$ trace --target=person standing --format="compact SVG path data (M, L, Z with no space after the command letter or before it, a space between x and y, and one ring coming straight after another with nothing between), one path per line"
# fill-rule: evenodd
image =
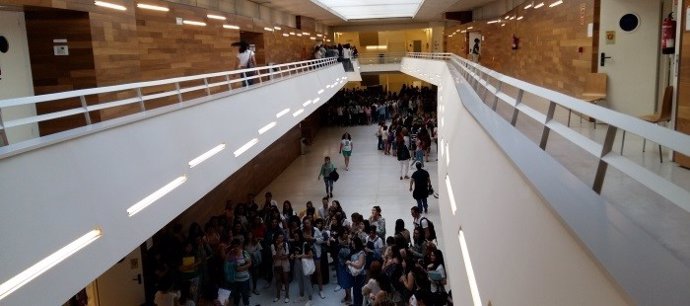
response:
M397 144L397 160L399 161L401 170L400 179L401 180L405 179L409 179L408 172L409 174L409 161L411 157L409 149L409 136L407 136L407 128L403 128L398 134L396 138Z
M352 153L353 145L350 134L346 132L342 135L339 152L344 156L345 166L345 170L349 172L349 163L350 157Z
M417 202L417 206L420 212L421 212L423 209L424 213L428 213L428 205L427 200L429 192L431 185L430 176L428 172L422 168L422 164L418 161L415 165L417 169L413 174L410 181L410 186L409 190L413 192L413 197Z
M471 51L471 58L473 62L479 62L480 50L480 40L479 38L475 38L473 47Z
M230 246L230 252L228 260L232 262L236 270L234 276L234 280L232 284L232 296L234 305L239 305L241 296L242 301L245 306L249 306L250 290L250 278L251 278L249 270L252 266L251 255L243 249L242 242L238 239L232 239Z
M329 175L336 169L332 163L330 157L326 156L320 170L317 180L319 180L323 177L326 189L326 196L333 198L333 179Z
M237 54L238 62L238 69L247 69L256 67L256 61L254 51L251 50L249 45L247 42L241 41L241 42L234 44L239 46L239 53ZM253 85L254 79L247 79L242 82L242 86L248 86ZM246 78L250 77L254 75L254 71L242 72L242 78Z

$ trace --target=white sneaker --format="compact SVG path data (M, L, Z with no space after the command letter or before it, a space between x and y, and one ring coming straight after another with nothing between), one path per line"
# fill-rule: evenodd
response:
M320 291L319 294L320 298L325 299L326 298L322 291Z
M284 303L289 303L290 301L290 299L286 297L284 300Z

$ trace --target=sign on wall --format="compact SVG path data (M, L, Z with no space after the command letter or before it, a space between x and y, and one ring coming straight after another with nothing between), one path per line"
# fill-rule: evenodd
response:
M616 38L616 31L606 31L606 43L607 45L611 45L615 44Z

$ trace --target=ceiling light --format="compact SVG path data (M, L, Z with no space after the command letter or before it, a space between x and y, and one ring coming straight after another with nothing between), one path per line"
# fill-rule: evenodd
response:
M323 37L323 34L317 33L316 36L319 37Z
M289 35L293 35L294 37L295 33L296 32L289 32Z
M210 14L207 14L207 18L211 19L222 20L226 20L227 18L223 16Z
M308 32L302 32L303 35L308 36L311 34Z
M117 10L124 11L127 9L126 7L121 5L115 4L108 2L100 1L96 1L93 3L97 6L109 8Z
M517 17L517 20L521 20L525 17L524 16L521 16Z
M356 0L352 1L334 0L310 0L314 3L320 6L326 10L346 21L357 19L370 19L393 18L414 18L425 0Z
M506 20L510 18L510 16L505 16L504 19L506 19Z
M303 36L301 33L297 33L296 36L301 37Z
M320 98L317 98L313 100L313 104L317 104L320 100Z
M307 100L307 101L303 103L303 107L305 107L311 104L312 102L312 100Z
M253 146L258 143L258 139L256 137L245 144L241 147L237 149L234 153L235 157L239 157L242 154L248 150Z
M461 248L462 255L470 287L471 294L474 306L480 306L482 305L479 293L477 282L475 277L468 250L466 240L463 232L460 228L458 235L458 237Z
M198 26L206 26L206 23L202 22L186 20L183 20L183 24Z
M511 15L510 20L512 20L516 19L516 16L512 16Z
M223 150L227 146L223 143L200 155L189 162L188 164L190 168L193 168L206 160L211 157Z
M297 111L293 113L293 117L297 117L298 116L304 112L304 109L301 109L297 110Z
M457 208L453 190L452 187L449 176L447 175L446 174L445 181L447 192L449 197L449 201L451 206L451 210L453 215L456 215Z
M258 132L261 136L269 130L276 126L278 124L274 121L273 121L258 130Z
M325 90L322 89L318 90L317 94L319 94L319 95L323 93L324 91Z
M490 20L492 21L488 21L487 24L492 24L500 22L500 20Z
M524 9L528 9L532 7L534 5L533 2L529 4L524 7Z
M550 4L549 7L551 8L559 5L563 3L563 1L561 0L557 0L559 1L556 1Z
M274 29L277 30L281 30L283 29L279 26L274 26Z
M310 37L310 40L316 40L316 37L312 37L314 36Z
M326 42L331 42L331 39L327 39Z
M450 145L446 144L445 149L446 166L447 167L449 167L450 158L449 151L449 146Z
M146 4L142 3L138 3L137 6L139 8L143 9L159 11L167 12L170 10L168 9L170 8L161 6Z
M538 9L544 6L544 2L542 2L534 6L534 9Z
M271 32L274 32L274 29L270 27L264 27L264 30Z
M282 36L287 37L291 36L290 35L286 33L282 33Z
M276 114L276 117L279 118L290 112L290 109L288 108L285 109Z
M469 27L465 30L470 30L475 28L472 26Z
M466 31L468 30L464 30L460 32L463 33L463 34L468 32Z
M144 209L158 200L181 185L186 182L187 178L186 176L181 176L162 187L130 207L126 210L130 218L137 213Z
M233 25L223 25L223 28L230 29L239 30L240 28L239 26Z
M504 23L500 25L502 26L500 27L505 27L507 25Z
M43 259L0 285L0 300L1 300L53 267L82 249L103 235L101 229L94 229Z

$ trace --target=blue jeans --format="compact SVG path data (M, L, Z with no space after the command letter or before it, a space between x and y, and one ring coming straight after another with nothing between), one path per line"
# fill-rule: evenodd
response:
M417 204L417 206L420 211L420 212L425 211L429 210L428 209L427 197L423 197L425 198L417 199L416 198Z
M326 193L328 194L332 193L333 189L333 180L329 179L331 178L324 177L324 181L326 189Z
M235 282L232 283L232 292L231 292L233 299L233 305L238 306L240 299L241 294L243 304L246 306L249 306L250 288L250 279L245 281Z
M361 273L361 274L355 277L354 278L354 282L352 290L353 292L353 306L362 306L363 302L362 288L364 285L366 280L366 276L365 273Z

